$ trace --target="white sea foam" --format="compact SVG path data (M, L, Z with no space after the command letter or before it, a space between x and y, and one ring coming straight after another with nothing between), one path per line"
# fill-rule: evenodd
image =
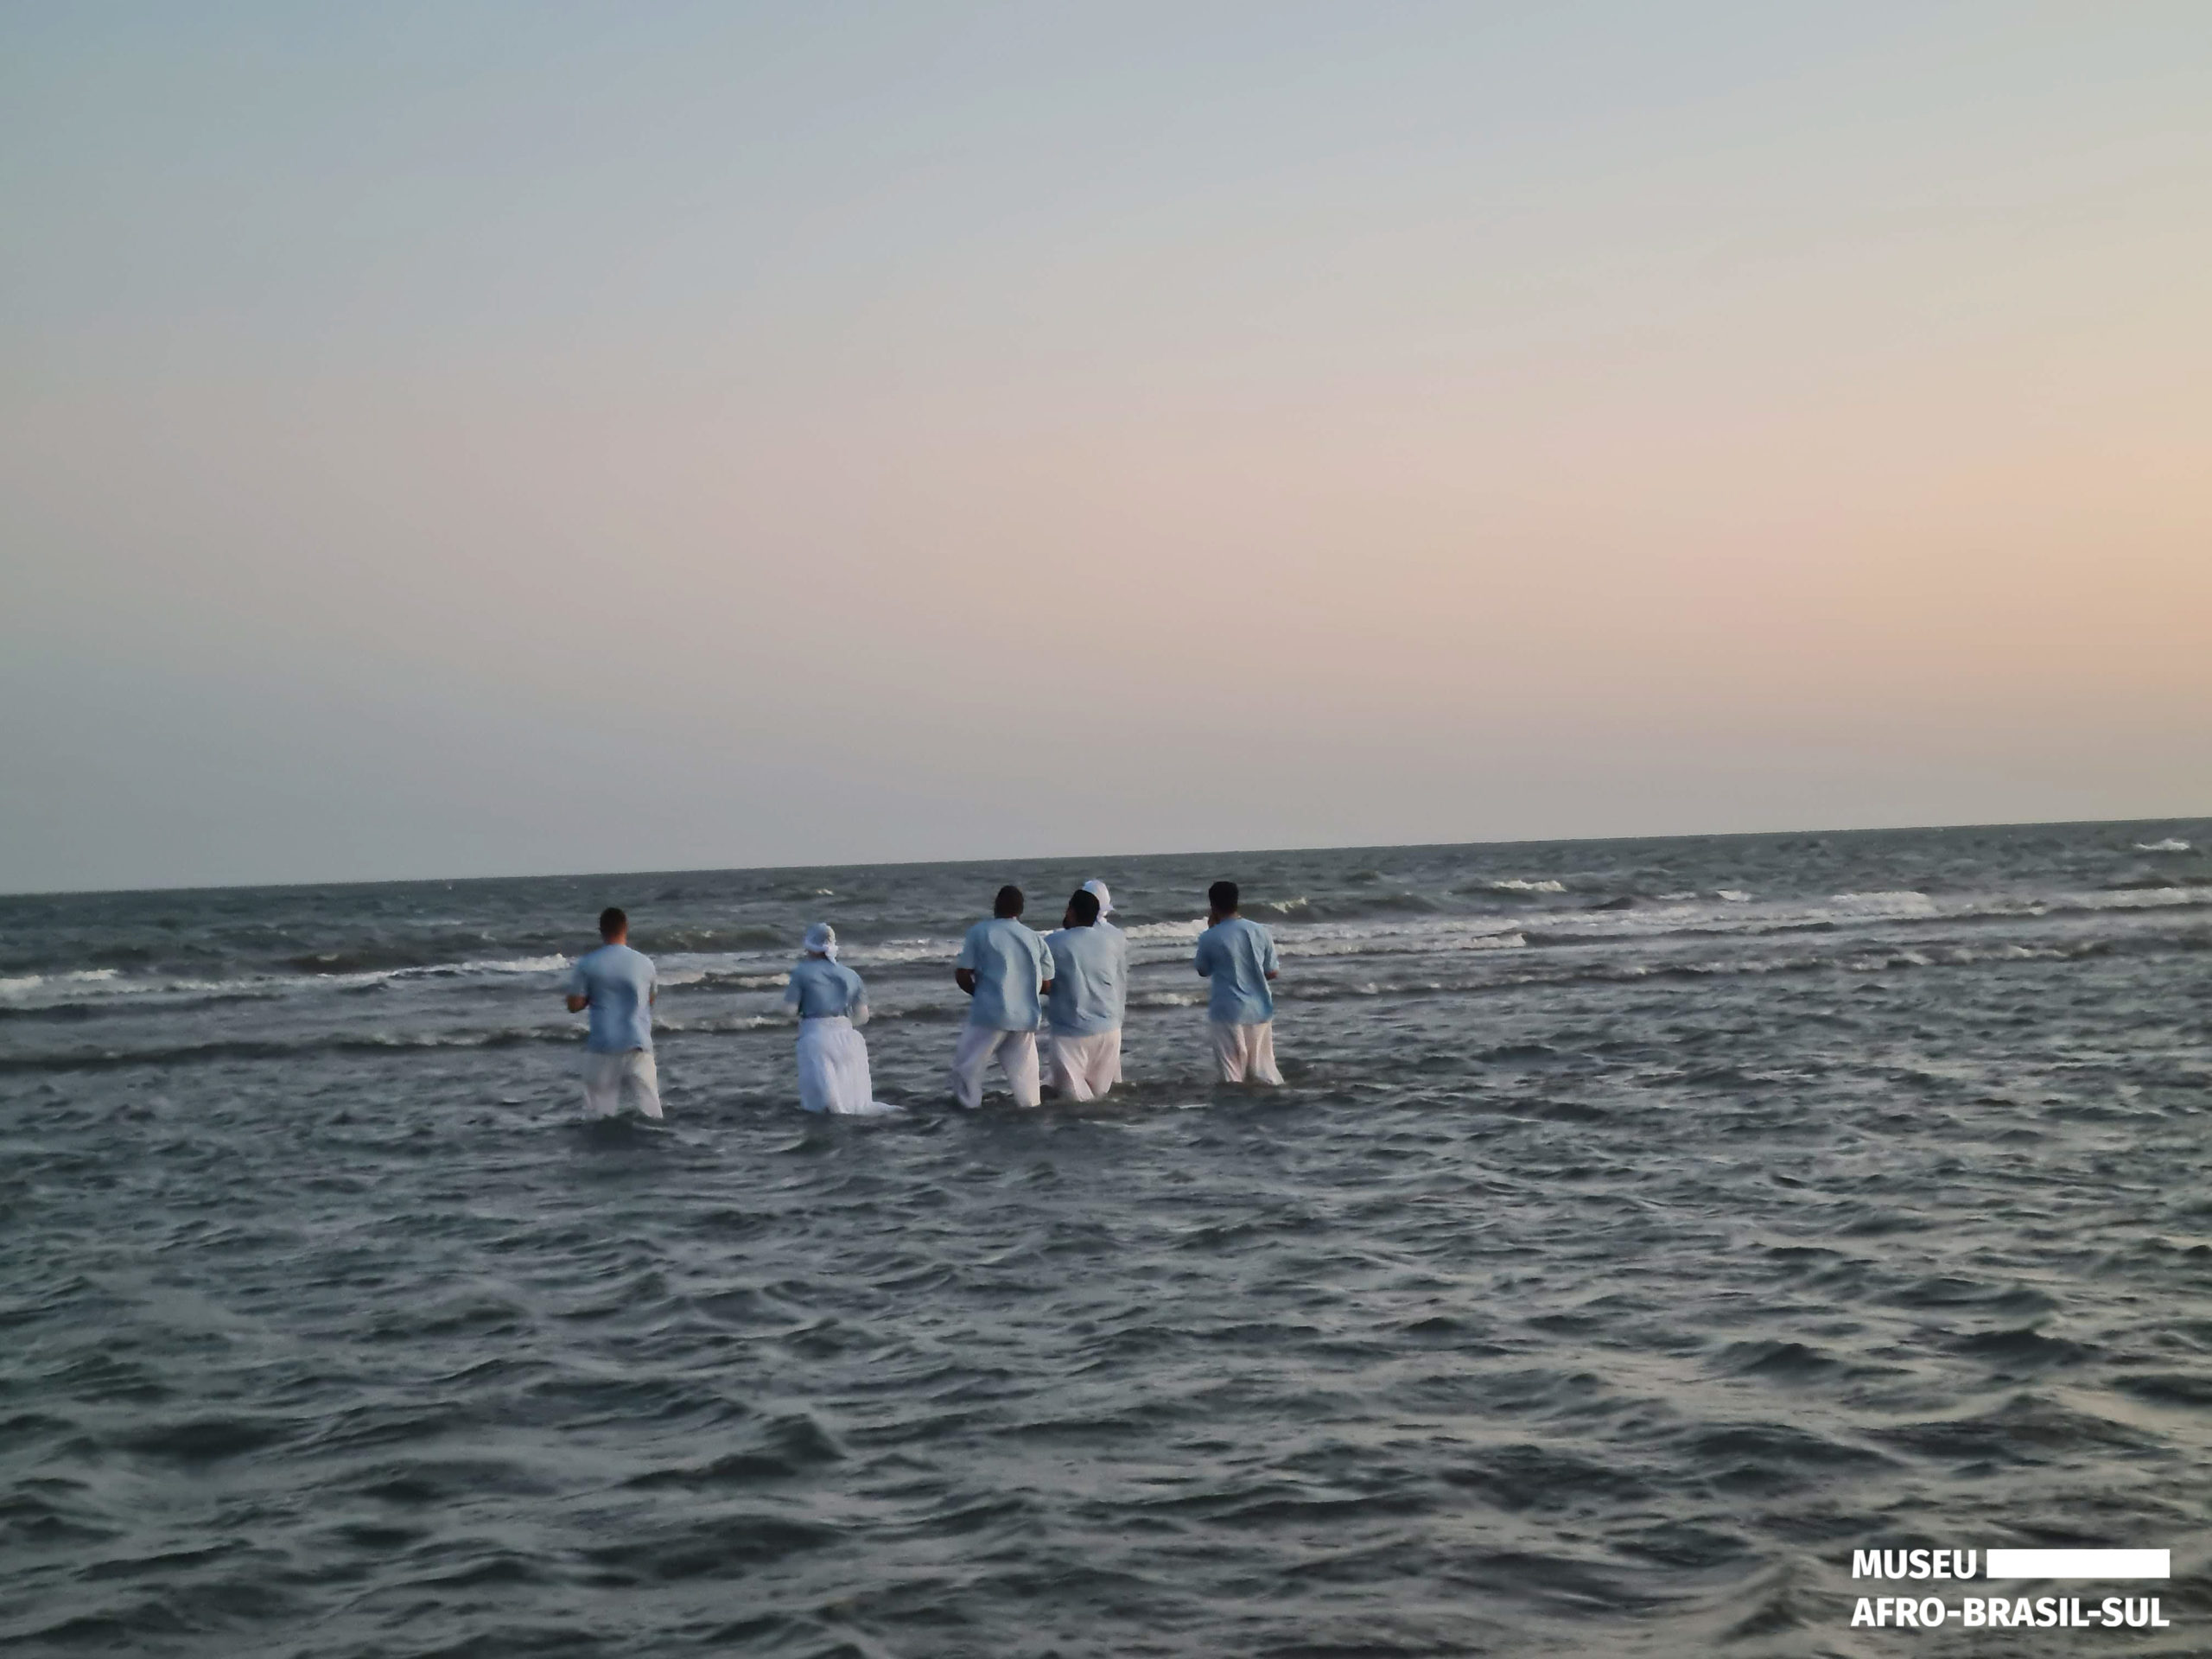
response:
M1752 896L1748 891L1732 889L1719 889L1715 895L1722 900L1732 903L1742 903L1750 901Z
M1128 938L1133 940L1163 939L1182 939L1195 940L1205 930L1207 925L1203 917L1184 921L1144 924L1125 930Z
M1382 928L1341 925L1277 936L1279 953L1287 957L1338 957L1376 953L1469 951L1525 949L1527 941L1522 932L1474 928L1465 923L1443 922Z
M2130 890L2082 895L2075 901L2086 908L2103 910L2153 908L2212 904L2212 889L2174 887L2158 888Z
M35 988L44 982L44 976L36 974L0 978L0 995L18 995Z
M948 939L906 938L888 940L875 944L849 946L841 952L840 960L854 965L885 965L937 960L950 963L957 953L958 945Z
M1567 890L1563 883L1555 880L1530 880L1518 878L1509 878L1490 881L1484 884L1494 891L1509 892L1552 893L1562 893Z
M1854 918L1893 918L1932 917L1940 913L1939 906L1925 894L1912 889L1865 893L1847 893L1832 895L1829 903L1843 909Z
M2167 837L2156 842L2145 843L2135 843L2136 849L2143 852L2180 853L2191 851L2191 843L2187 841L2173 837Z

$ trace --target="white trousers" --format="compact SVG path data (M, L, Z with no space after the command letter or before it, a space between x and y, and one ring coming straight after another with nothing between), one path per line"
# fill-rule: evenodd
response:
M1054 1033L1049 1040L1053 1084L1064 1098L1081 1102L1105 1096L1121 1077L1122 1029L1115 1029L1081 1037Z
M1283 1081L1274 1059L1271 1021L1249 1024L1210 1021L1213 1048L1220 1080L1226 1083L1255 1082L1279 1086Z
M980 1106L985 1070L995 1055L1007 1076L1017 1106L1033 1108L1039 1104L1040 1089L1036 1033L1033 1031L1003 1031L971 1023L963 1027L953 1061L951 1079L954 1096L958 1105L971 1109Z
M654 1055L648 1050L636 1049L618 1052L585 1052L582 1071L587 1112L595 1116L611 1116L626 1107L633 1107L646 1118L659 1119L664 1116L658 1096Z
M873 1100L871 1074L865 1040L846 1015L810 1017L802 1020L796 1046L801 1107L809 1112L868 1116L898 1109L894 1105Z

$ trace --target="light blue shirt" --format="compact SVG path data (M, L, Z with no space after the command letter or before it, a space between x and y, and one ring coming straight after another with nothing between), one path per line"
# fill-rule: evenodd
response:
M625 944L607 944L582 957L573 967L567 994L589 998L587 1050L596 1053L652 1049L651 1001L657 975L651 959Z
M1126 995L1126 938L1121 931L1101 923L1056 931L1045 938L1052 963L1052 987L1047 1007L1052 1030L1064 1036L1090 1036L1120 1027L1123 1022Z
M1212 1021L1243 1025L1271 1021L1275 1004L1266 975L1279 970L1279 959L1273 938L1266 929L1239 916L1232 916L1201 933L1194 957L1197 973L1213 980L1208 1015Z
M809 955L798 960L791 971L785 1002L796 1008L801 1019L855 1014L866 1004L864 983L855 971L825 957Z
M969 1024L999 1030L1030 1032L1042 1024L1041 985L1052 974L1052 959L1042 936L1012 918L997 918L974 925L965 936L955 966L974 971L977 982L969 1014Z

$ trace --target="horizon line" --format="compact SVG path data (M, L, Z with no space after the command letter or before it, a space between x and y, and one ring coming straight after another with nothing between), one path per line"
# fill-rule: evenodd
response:
M1398 842L1065 855L994 855L949 859L881 859L830 863L796 863L523 872L487 874L291 880L262 883L187 883L137 887L29 888L0 893L0 900L280 891L314 888L363 888L469 883L634 879L875 868L919 869L1002 861L1053 863L1093 861L1230 856L1262 857L1299 853L1420 850L1448 848L1500 848L1566 844L1600 845L1638 842L1742 840L1762 837L1867 836L1919 831L1952 831L2163 825L2212 822L2211 813L2198 816L1865 825L1853 828L1801 828L1634 835L1529 836L1459 842Z

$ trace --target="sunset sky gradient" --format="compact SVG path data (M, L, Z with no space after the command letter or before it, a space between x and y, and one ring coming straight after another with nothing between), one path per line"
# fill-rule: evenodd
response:
M321 880L2191 814L2212 810L2212 8L2198 5L1606 5L8 7L0 35L0 889Z

